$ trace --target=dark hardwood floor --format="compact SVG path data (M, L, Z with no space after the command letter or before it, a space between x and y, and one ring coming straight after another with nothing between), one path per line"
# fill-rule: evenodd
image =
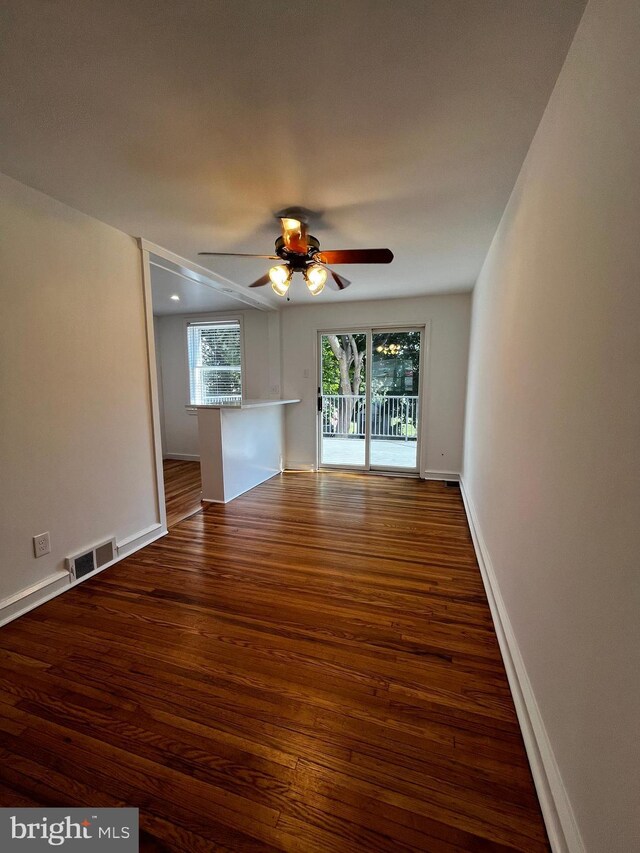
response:
M0 805L130 805L140 807L143 850L204 851L427 851L433 853L518 850L533 853L549 849L458 490L419 480L330 473L280 475L227 505L211 505L173 527L168 536L3 628L0 634Z
M186 461L165 459L163 463L164 475L165 499L167 515L167 527L171 528L177 523L199 511L203 508L201 497L202 488L199 461Z

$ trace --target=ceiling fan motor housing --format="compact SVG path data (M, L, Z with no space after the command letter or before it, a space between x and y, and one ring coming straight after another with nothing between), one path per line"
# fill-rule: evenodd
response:
M285 247L284 237L280 236L275 240L275 251L278 256L290 264L291 268L295 271L303 271L313 260L315 255L319 250L319 243L318 239L308 234L307 240L308 248L306 254L302 254L291 251Z

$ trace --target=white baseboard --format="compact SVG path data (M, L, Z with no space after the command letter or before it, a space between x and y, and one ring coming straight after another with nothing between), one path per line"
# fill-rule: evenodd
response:
M71 576L68 571L58 571L0 601L0 627L65 590L70 586Z
M317 467L311 463L293 462L286 462L284 467L284 471L296 471L313 472L317 471Z
M419 476L423 479L430 479L448 481L460 481L460 473L452 471L427 471L422 474L410 474L410 476ZM316 472L321 469L310 463L288 461L285 465L284 470L296 472ZM406 472L398 471L368 471L367 473L389 475L407 476ZM356 472L360 469L341 468L337 466L329 466L321 470L349 471L350 469Z
M184 454L166 453L163 455L163 459L167 460L188 461L199 461L201 457L197 454Z
M453 481L457 482L460 480L460 476L459 472L444 470L426 470L422 476L423 479L449 481Z
M115 559L81 578L74 580L71 574L65 571L56 572L36 583L0 601L0 627L23 615L66 591L114 565L122 559L167 534L168 531L159 524L154 524L117 544L117 555Z
M585 853L585 848L575 818L514 633L497 581L490 557L478 523L477 514L461 477L461 491L475 550L514 702L551 846L554 853Z
M167 534L167 529L162 527L161 523L156 523L116 543L118 558L119 560L147 545L159 538Z

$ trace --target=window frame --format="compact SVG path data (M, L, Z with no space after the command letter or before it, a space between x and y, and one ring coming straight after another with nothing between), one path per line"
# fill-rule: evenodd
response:
M183 333L183 347L185 362L186 400L185 406L188 413L196 416L198 406L204 404L192 403L190 394L191 386L191 378L189 357L188 330L190 325L214 323L237 322L239 326L240 338L240 365L241 387L241 401L245 400L245 355L244 336L243 313L218 313L189 315L184 317L182 335Z

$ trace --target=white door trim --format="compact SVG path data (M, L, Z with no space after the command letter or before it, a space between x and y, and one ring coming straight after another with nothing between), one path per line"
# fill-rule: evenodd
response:
M167 532L166 509L164 483L158 383L153 314L151 280L151 272L149 252L143 245L143 241L140 242L145 315L145 325L151 410L152 414L152 434L154 447L156 490L157 520L163 532Z

